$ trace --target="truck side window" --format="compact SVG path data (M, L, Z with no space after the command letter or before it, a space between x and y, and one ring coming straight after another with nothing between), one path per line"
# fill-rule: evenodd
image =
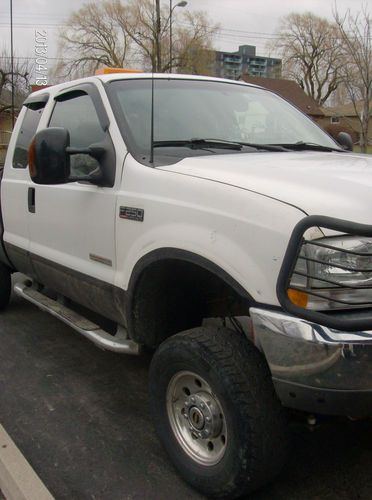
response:
M37 109L27 108L17 139L15 148L13 158L12 164L13 168L26 168L28 163L28 148L36 132L44 107Z
M104 140L105 134L101 126L93 103L91 97L86 94L80 94L69 99L56 102L48 127L62 127L68 130L70 134L70 146L78 148L88 147L94 143L98 143ZM86 154L76 154L71 157L71 175L86 175L96 169L99 165L98 161Z

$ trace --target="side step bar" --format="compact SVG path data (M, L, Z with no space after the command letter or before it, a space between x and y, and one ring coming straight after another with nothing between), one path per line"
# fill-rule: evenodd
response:
M140 353L140 345L133 341L127 338L127 334L124 328L119 327L115 336L111 335L92 322L88 320L79 314L56 301L44 295L33 288L29 285L30 281L19 282L14 285L14 293L37 306L42 310L47 312L54 316L90 340L99 347L106 350L122 353L136 355Z

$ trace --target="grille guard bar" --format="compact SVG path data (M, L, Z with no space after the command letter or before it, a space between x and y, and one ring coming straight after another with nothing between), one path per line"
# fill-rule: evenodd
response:
M316 215L312 215L304 218L296 224L292 233L283 261L279 274L276 289L279 302L285 311L293 315L334 329L346 331L351 331L372 330L372 308L365 310L357 310L359 317L356 317L355 311L348 317L344 314L339 318L336 313L331 314L315 311L305 309L294 304L290 300L287 293L290 283L301 249L304 238L304 233L309 229L313 227L324 228L342 233L349 236L372 237L372 225L360 224L330 217ZM363 317L359 316L362 311Z

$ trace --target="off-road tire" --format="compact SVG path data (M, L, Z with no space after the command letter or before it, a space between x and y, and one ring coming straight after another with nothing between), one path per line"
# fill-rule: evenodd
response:
M162 343L154 355L150 369L150 404L156 428L162 442L170 457L184 479L196 489L209 497L228 498L235 498L253 491L274 478L280 471L286 459L288 447L288 429L285 412L276 395L265 359L255 346L240 333L224 328L199 327L174 335ZM194 460L186 453L172 429L167 408L167 391L174 376L182 371L190 371L199 375L208 383L221 404L226 419L227 437L226 448L223 456L217 464L204 466Z

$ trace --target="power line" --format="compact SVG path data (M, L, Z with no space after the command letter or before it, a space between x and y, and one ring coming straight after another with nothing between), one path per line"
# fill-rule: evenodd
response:
M277 35L264 32L251 32L242 30L238 30L227 28L221 28L216 30L219 32L225 32L226 35L239 37L248 36L252 38L259 38L268 39L277 38ZM66 24L56 23L37 23L37 25L28 23L13 23L13 26L24 27L24 28L35 29L38 27L66 27ZM10 23L4 22L0 22L0 27L8 27ZM192 24L186 23L178 23L184 26L192 27ZM210 26L207 27L210 28L210 33L215 33L215 29ZM237 33L236 35L233 33Z
M13 23L14 28L15 27L19 27L32 29L36 29L39 27L64 27L65 25L66 24L54 23L49 23L51 24L45 23L37 23L33 24L27 23ZM4 22L0 22L0 26L4 27L8 27L10 23Z
M249 39L255 40L274 41L280 39L280 35L273 33L241 30L232 28L217 28L217 30L211 26L206 27L211 29L206 33L214 36L214 38L231 42ZM56 23L37 23L37 25L28 23L13 23L13 27L19 27L36 30L39 27L46 27L59 28L66 27L66 24ZM0 22L0 28L5 28L9 27L9 23L5 22ZM184 26L192 27L192 24L188 23L181 23L179 25ZM343 37L333 37L332 40L341 40Z
M76 60L73 58L53 57L43 56L39 56L37 55L32 57L30 56L14 56L13 60L14 59L21 60L34 60L40 57L44 57L49 60L71 61L72 61ZM0 56L0 60L3 59L11 59L11 56Z
M270 40L279 38L279 34L265 32L255 31L251 31L243 30L232 28L217 28L217 30L211 26L207 26L207 28L210 28L210 33L221 32L228 36L233 36L238 38L242 38L247 36L251 38L260 39L266 39ZM66 27L66 23L40 23L32 24L24 22L14 23L13 21L13 26L24 27L24 28L35 29L38 27ZM184 26L193 27L192 23L178 22L179 25ZM0 22L0 27L8 27L10 23L6 22ZM334 41L339 39L342 37L333 37Z

